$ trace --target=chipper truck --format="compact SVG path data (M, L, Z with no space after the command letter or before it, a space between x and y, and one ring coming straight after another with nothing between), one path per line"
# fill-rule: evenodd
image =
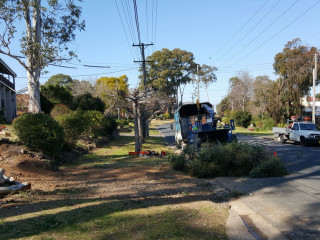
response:
M219 143L231 142L231 141L236 139L235 135L232 134L232 132L235 128L234 121L231 119L230 124L226 124L222 127L217 126L218 121L215 117L212 104L208 102L203 102L201 103L187 103L182 105L176 110L174 114L175 126L175 138L176 144L181 146L183 150L187 144L193 144L199 142L206 142L215 141Z

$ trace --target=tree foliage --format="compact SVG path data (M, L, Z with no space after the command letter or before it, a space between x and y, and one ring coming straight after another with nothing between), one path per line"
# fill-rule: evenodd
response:
M73 98L73 97L70 92L67 88L59 85L42 85L41 88L41 94L52 103L55 104L63 104L69 106L72 104Z
M0 35L0 53L15 59L27 70L29 96L29 111L34 112L41 112L40 101L40 89L39 80L41 72L48 64L60 62L71 58L75 56L74 52L68 49L68 44L75 39L75 32L78 30L84 30L85 25L83 21L80 21L81 9L79 6L75 5L74 0L64 0L66 1L52 0L43 1L37 0L2 0L0 3L0 22L1 26ZM25 61L16 55L17 50L12 48L14 39L21 47L20 52L26 57ZM18 32L18 27L24 21L26 30ZM20 37L16 38L19 33Z
M96 92L95 89L89 81L83 80L81 81L77 80L73 80L69 85L69 87L73 96L78 96L87 93L91 94L92 96L96 96Z
M155 51L152 55L147 57L146 70L147 80L147 84L153 88L154 90L159 91L169 96L177 96L178 87L183 84L189 83L192 79L192 74L196 73L196 65L193 54L184 50L176 49L171 50L164 48L160 51ZM140 76L141 79L144 76ZM140 71L142 72L142 68Z
M69 88L70 83L71 84L73 80L72 79L69 75L61 74L57 74L50 77L45 84L45 86L52 85L57 85Z
M93 97L91 94L87 93L85 93L85 94L74 97L74 99L71 108L74 110L78 109L85 110L95 110L100 112L103 113L105 109L105 104L101 99L97 97Z
M105 102L106 106L106 112L109 112L115 109L123 107L123 106L125 102L125 96L128 92L128 79L126 75L123 75L119 77L102 77L97 80L95 86L96 92L98 97L102 99Z
M300 98L307 94L312 83L312 74L314 63L314 54L319 51L316 48L304 46L299 38L296 38L286 44L282 52L279 53L275 56L275 60L273 65L275 72L279 77L277 80L275 104L274 105L278 114L274 115L275 122L284 121L292 115L296 115L302 113L302 107L300 103Z
M230 86L229 95L232 107L232 110L240 110L244 111L248 102L252 99L253 95L254 81L253 77L249 74L249 72L248 72L243 71L239 72L238 76L230 78L229 82Z

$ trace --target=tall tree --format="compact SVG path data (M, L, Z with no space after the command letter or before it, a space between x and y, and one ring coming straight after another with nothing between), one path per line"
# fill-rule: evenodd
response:
M304 46L299 38L296 38L286 44L282 52L278 53L275 57L275 60L273 65L275 72L279 77L277 80L277 91L276 100L279 113L276 120L277 122L284 121L292 115L300 114L302 111L302 107L299 100L310 91L309 90L312 85L312 73L314 65L314 54L319 51L314 47L310 47Z
M94 87L89 81L83 80L81 81L77 80L73 80L69 85L69 87L73 96L77 96L88 93L92 95L92 96L96 96L96 91Z
M265 76L257 76L254 82L254 94L253 98L254 108L249 111L254 115L261 115L263 119L265 113L268 108L268 106L272 100L273 87L274 83L272 80L270 80L269 76L263 75Z
M246 71L243 71L239 72L238 76L230 78L229 82L230 86L229 94L232 107L232 110L239 110L239 109L244 111L247 104L252 98L253 96L253 84L254 80L251 75L247 72Z
M146 71L147 75L147 84L153 88L154 90L159 91L168 96L177 97L178 93L178 89L180 86L190 82L192 79L192 74L194 74L196 70L196 65L194 61L194 57L192 53L184 50L177 49L170 50L165 48L160 51L155 51L152 55L147 57ZM142 78L142 76L139 77Z
M106 106L106 112L115 111L115 109L121 108L123 105L125 101L125 96L128 92L128 79L126 75L123 75L119 77L102 77L97 80L95 86L98 97L99 97L105 102Z
M68 44L75 39L75 34L76 30L83 30L85 26L84 22L80 20L81 8L74 4L75 0L67 0L63 1L55 0L48 0L41 4L41 0L0 0L0 23L2 27L0 31L0 54L4 54L16 60L26 69L28 78L29 104L29 111L34 113L41 111L40 102L40 98L39 79L42 71L48 64L55 63L70 59L75 56L74 52L68 50ZM17 32L17 27L23 19L25 23L25 31L21 32L21 36L18 40L21 44L21 52L25 57L25 61L17 55L11 44L15 39Z
M203 64L200 68L199 73L200 79L202 84L204 85L207 96L207 100L208 102L210 101L209 97L208 90L209 85L217 80L217 78L215 74L215 71L217 71L217 68L213 66L209 66L205 64Z

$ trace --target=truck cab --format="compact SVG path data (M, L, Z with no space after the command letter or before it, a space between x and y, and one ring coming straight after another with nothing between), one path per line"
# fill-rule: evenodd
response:
M302 146L303 145L307 145L309 143L320 143L320 131L317 126L313 123L305 122L294 122L292 126L289 131L289 139L293 141L300 142Z

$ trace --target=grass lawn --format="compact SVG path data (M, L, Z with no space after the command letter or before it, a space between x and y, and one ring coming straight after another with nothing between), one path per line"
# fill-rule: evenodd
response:
M258 135L256 136L263 135L273 135L273 132L271 130L255 131L250 131L246 128L241 127L237 126L236 125L236 130L233 132L236 133L248 135Z
M228 239L225 230L225 225L228 215L228 209L221 202L221 196L216 196L214 186L204 180L191 178L170 169L166 158L129 156L128 152L134 150L134 136L120 136L108 146L98 149L90 154L84 155L75 163L61 168L57 175L62 180L41 183L45 185L59 184L55 190L38 192L36 189L30 192L22 192L14 198L12 207L0 208L0 239L60 239L109 239L124 240L131 239L135 240L150 239ZM157 137L149 137L143 146L143 150L167 151L163 138Z

